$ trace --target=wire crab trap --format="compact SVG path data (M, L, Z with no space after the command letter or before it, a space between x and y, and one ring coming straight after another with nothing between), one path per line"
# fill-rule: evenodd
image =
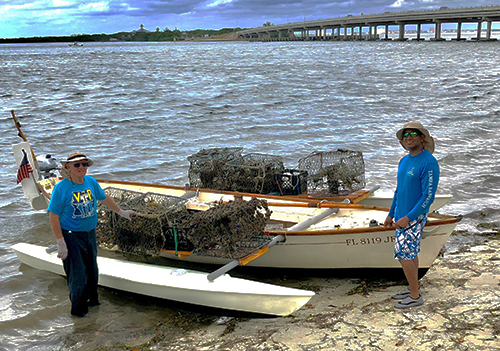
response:
M131 221L120 217L115 213L107 208L103 207L99 211L101 218L98 224L98 243L107 247L116 247L124 253L142 255L147 255L158 256L167 241L166 234L168 235L169 222L169 218L172 214L183 210L187 212L185 204L188 200L172 196L154 193L142 193L120 189L113 189L107 193L109 196L116 197L121 208L134 210L136 214Z
M269 242L270 238L263 233L267 223L270 219L271 213L267 205L267 201L262 199L252 198L250 201L238 200L225 203L220 203L211 208L206 211L196 212L190 217L181 222L179 226L185 233L194 247L194 254L204 256L219 257L235 259L243 257Z
M119 189L108 189L108 195L118 199L126 199L118 204L124 209L130 209L136 212L131 221L124 219L102 205L99 209L98 244L111 248L117 248L124 254L146 255L157 256L163 250L191 252L196 255L234 258L243 256L268 242L270 238L263 234L266 224L269 220L271 213L265 200L253 199L249 201L239 200L226 203L214 203L212 207L205 211L188 210L186 205L189 200L172 196L154 193L141 193Z
M96 229L97 244L105 247L109 249L113 248L115 246L116 236L114 228L117 217L114 212L99 202L97 207L98 219L98 223ZM112 187L108 187L103 190L109 198L110 196L120 207L124 203L134 198L143 194L143 193L136 191L128 190Z
M190 167L188 173L188 177L190 186L196 188L202 188L223 190L224 184L224 167L226 163L241 156L243 148L234 147L236 148L220 148L204 149L197 153L192 155L187 158L190 163Z
M362 152L339 149L337 151L321 152L314 152L307 156L299 160L299 170L308 172L307 182L308 196L313 197L326 197L338 195L343 196L348 195L365 187L365 167Z
M251 153L229 162L225 166L225 190L262 194L266 194L272 192L275 188L276 184L275 179L275 174L284 171L284 167L282 157L278 156L263 154Z

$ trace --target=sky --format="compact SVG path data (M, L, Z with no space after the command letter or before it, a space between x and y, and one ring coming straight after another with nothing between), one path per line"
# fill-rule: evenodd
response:
M348 15L371 14L378 14L388 11L397 12L438 9L443 6L455 8L477 6L500 5L500 0L477 0L473 1L453 0L302 0L205 0L31 0L0 0L0 38L10 38L44 36L66 36L74 34L89 34L127 32L138 29L142 23L147 30L155 31L157 27L162 31L166 29L192 30L196 29L247 28L259 27L268 21L274 24L341 17Z

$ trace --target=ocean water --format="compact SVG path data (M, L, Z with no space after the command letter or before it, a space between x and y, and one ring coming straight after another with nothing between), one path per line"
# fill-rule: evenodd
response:
M11 145L20 141L9 111L13 109L37 155L50 154L61 160L74 151L83 151L95 160L89 174L103 178L178 185L186 184L189 165L186 157L204 148L217 147L243 147L246 153L255 152L282 156L287 166L296 167L299 159L314 151L331 151L339 148L363 151L368 188L379 184L382 190L394 191L398 160L405 154L394 134L407 121L418 120L428 128L436 141L435 155L441 166L439 193L453 194L453 199L440 212L465 216L456 229L469 232L469 237L482 231L483 223L494 225L500 222L500 166L498 161L500 118L500 74L499 43L455 42L386 42L186 43L92 43L79 47L57 44L0 45L0 149L0 228L0 350L92 350L107 342L127 337L140 330L146 330L177 313L167 306L102 289L100 310L80 320L70 316L67 287L64 278L21 265L10 247L19 241L48 246L54 243L46 211L32 211L16 181L16 168ZM454 245L461 245L460 238L455 238Z

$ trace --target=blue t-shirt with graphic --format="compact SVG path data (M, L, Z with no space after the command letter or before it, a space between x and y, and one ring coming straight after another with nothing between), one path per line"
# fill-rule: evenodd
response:
M389 214L396 221L406 216L412 221L422 214L428 213L431 205L434 201L435 194L438 186L440 172L438 163L434 156L426 149L415 156L407 155L400 160L398 168L397 182L397 186Z
M57 183L53 190L48 208L49 211L59 216L60 224L62 229L70 231L88 231L96 228L98 219L97 216L97 201L101 201L105 199L106 195L101 187L95 179L90 176L85 176L82 184L73 183L68 179L64 179Z

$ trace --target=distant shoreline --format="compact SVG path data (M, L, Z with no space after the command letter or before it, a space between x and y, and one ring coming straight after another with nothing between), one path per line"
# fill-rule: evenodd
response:
M65 36L24 37L14 38L0 38L0 44L39 43L67 43L106 42L163 42L186 41L231 41L238 40L236 33L242 30L241 28L225 28L218 30L205 30L199 29L191 31L168 30L151 32L144 30L129 32L122 32L111 34L85 34Z

